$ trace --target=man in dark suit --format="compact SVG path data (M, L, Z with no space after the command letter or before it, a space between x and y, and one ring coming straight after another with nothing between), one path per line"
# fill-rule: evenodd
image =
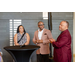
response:
M69 30L68 31L69 23L66 21L62 21L61 23L60 21L59 29L61 32L61 33L58 37L56 41L54 39L50 39L50 41L52 44L54 48L54 61L57 62L71 62L71 36Z

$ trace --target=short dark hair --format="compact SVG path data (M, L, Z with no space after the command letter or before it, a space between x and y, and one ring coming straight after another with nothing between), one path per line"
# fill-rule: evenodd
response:
M43 21L39 21L38 24L41 22ZM44 22L43 25L45 25Z
M24 33L26 33L26 32L23 26L21 25L19 25L17 29L17 33L19 33L19 27L22 26L24 30Z

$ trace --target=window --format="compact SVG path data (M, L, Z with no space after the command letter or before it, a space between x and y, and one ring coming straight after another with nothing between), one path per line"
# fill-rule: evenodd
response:
M48 19L48 12L43 12L43 19Z
M14 35L15 35L17 31L17 27L20 25L21 25L22 22L21 19L16 20L10 19L9 21L10 25L9 23L10 27L9 25L10 29L9 27L10 31L10 46L13 46L14 44Z

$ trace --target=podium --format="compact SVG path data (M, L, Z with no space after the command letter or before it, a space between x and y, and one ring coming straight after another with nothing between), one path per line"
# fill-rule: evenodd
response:
M5 50L10 53L11 57L12 56L16 63L17 62L29 62L32 55L34 51L35 51L40 48L40 46L32 45L26 45L25 47L15 46L10 46L4 47Z

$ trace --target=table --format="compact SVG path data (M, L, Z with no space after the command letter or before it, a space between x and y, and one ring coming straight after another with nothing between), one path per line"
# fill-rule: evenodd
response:
M32 55L34 51L35 51L40 48L40 46L32 45L26 45L26 46L21 48L20 46L10 46L4 47L5 50L10 53L10 54L13 58L15 61L16 62L29 62Z

